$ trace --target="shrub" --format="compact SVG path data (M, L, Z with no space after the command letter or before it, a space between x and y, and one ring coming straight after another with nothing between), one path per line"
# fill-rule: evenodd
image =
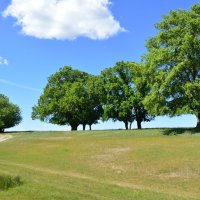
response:
M14 176L14 177L6 175L2 175L1 177L0 175L0 190L6 190L10 188L11 187L13 187L18 186L22 184L21 177L19 176Z
M173 131L168 135L173 136L177 136L178 132L174 130L175 131Z

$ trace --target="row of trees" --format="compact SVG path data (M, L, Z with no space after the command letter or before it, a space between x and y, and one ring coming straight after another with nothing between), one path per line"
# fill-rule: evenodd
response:
M102 72L100 76L94 76L77 70L73 70L68 65L55 74L50 77L42 95L39 100L37 105L33 108L32 118L50 122L51 123L63 125L67 124L71 126L72 130L76 130L78 125L82 124L84 129L86 124L93 125L100 119L104 121L110 119L124 122L126 129L131 128L132 121L136 121L140 130L142 121L151 121L155 116L162 115L176 116L183 114L194 114L197 118L197 127L200 127L200 4L195 4L189 11L183 10L171 11L169 15L163 16L163 21L155 25L159 32L157 36L150 38L147 43L148 53L143 56L141 64L130 62L118 62L114 67L106 69Z
M171 117L183 114L194 114L197 118L197 127L200 128L200 4L195 4L189 11L183 10L171 11L169 15L165 15L160 23L156 24L159 33L156 36L149 39L146 46L148 50L147 54L143 56L140 64L132 62L119 62L113 67L105 69L98 77L78 70L74 70L69 66L64 67L58 72L49 77L48 82L43 93L38 100L38 104L33 107L32 118L60 125L70 125L72 130L77 130L78 125L83 125L84 131L87 124L91 128L92 124L97 123L99 119L105 121L109 119L124 122L126 129L131 128L132 123L136 121L139 129L142 128L141 123L153 120L155 116L162 115L167 115ZM11 127L17 124L21 121L20 110L16 105L10 103L7 97L0 95L0 131L3 132L5 128Z
M114 121L120 121L124 122L126 129L131 128L132 121L137 121L138 127L140 130L142 121L151 121L155 116L150 115L144 107L142 101L148 92L149 90L145 80L142 80L141 66L135 63L127 62L119 62L112 68L105 69L100 76L94 76L78 70L73 70L70 66L66 66L50 77L42 95L38 101L38 105L33 107L32 118L50 122L50 123L62 125L70 125L72 130L77 130L77 128L81 123L83 126L83 130L85 130L85 126L89 125L91 130L91 125L97 123L100 118L104 121L111 119Z

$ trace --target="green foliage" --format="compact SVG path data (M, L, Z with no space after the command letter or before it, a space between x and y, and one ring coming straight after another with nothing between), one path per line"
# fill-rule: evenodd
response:
M82 112L81 117L81 121L83 125L89 124L91 130L91 124L96 124L102 115L103 113L103 109L101 105L101 93L100 93L102 85L99 79L99 77L93 76L91 76L83 86L84 90L84 106L83 104L81 111ZM83 95L80 95L80 99L81 97L82 99Z
M50 77L42 95L41 96L38 101L38 105L33 107L32 118L37 119L55 124L62 125L70 125L72 128L72 130L77 130L78 125L82 124L84 125L89 124L90 126L98 120L101 114L99 111L99 103L98 96L94 89L95 79L93 76L86 73L78 70L74 70L70 67L66 66L58 72L54 74Z
M10 103L8 97L2 94L0 94L0 132L4 132L4 129L13 127L17 125L21 122L22 119L19 107L17 105Z
M104 96L103 102L104 108L104 119L108 119L110 118L114 120L114 121L118 120L124 122L127 130L130 123L130 128L133 121L136 120L139 130L141 127L141 123L144 121L149 121L153 119L153 116L149 115L147 111L144 107L142 101L147 94L149 90L146 86L145 79L143 79L142 73L143 67L138 64L130 62L117 62L113 68L109 68L103 71L101 74Z
M200 121L200 46L200 4L195 4L189 11L183 10L171 11L169 16L164 15L162 21L155 26L159 31L158 35L150 39L147 43L148 53L145 57L145 61L147 66L147 72L146 74L149 80L149 85L151 88L151 92L144 102L147 108L150 109L153 114L158 115L168 115L173 116L183 114L195 114Z
M131 87L131 80L130 69L126 63L122 62L121 63L117 63L115 67L106 69L101 73L102 85L103 85L104 99L103 106L104 104L104 120L106 120L110 118L114 120L115 121L119 120L124 122L126 126L126 128L128 127L128 123L133 123L134 119L132 111L133 106L131 100L131 96L133 95L133 91Z
M22 184L22 181L20 176L16 176L12 177L12 176L5 175L3 176L4 175L0 176L0 190L6 190L12 187L18 186Z

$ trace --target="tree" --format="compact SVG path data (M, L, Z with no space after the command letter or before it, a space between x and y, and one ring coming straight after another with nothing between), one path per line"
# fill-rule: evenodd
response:
M88 117L92 118L91 107L95 105L91 103L94 101L88 96L88 83L92 76L84 72L77 70L73 70L71 67L67 66L51 76L50 77L42 95L40 97L38 101L38 105L33 107L32 118L35 119L39 119L42 121L46 121L54 124L63 125L70 125L72 131L76 130L81 123L83 126L84 130L87 123L91 125L96 122L97 118L93 121L89 121Z
M19 107L16 105L10 102L9 101L8 97L2 94L0 94L0 130L1 134L6 128L10 128L15 126L19 124L20 123L22 119Z
M46 121L53 124L64 125L70 125L72 130L76 130L80 123L79 114L79 104L82 100L73 95L74 91L81 83L86 81L89 75L86 73L78 70L74 70L69 66L65 66L67 67L62 68L57 72L49 77L48 82L43 92L38 101L38 105L33 107L32 116L33 119L39 119L42 121Z
M70 93L65 101L68 105L74 105L78 111L77 116L78 119L83 126L83 130L85 130L86 125L89 125L91 131L91 128L92 124L96 124L102 115L102 110L99 91L98 88L98 77L97 77L90 75L85 82L76 82L72 85L70 89Z
M149 93L150 92L150 88L147 83L146 70L145 66L144 66L140 64L133 63L131 66L132 81L132 85L134 93L134 94L132 97L133 108L134 118L136 120L138 129L140 129L142 128L141 124L143 123L141 122L149 122L153 120L154 120L155 116L149 112L150 111L146 108L145 107L143 102L146 97Z
M104 120L111 119L114 121L118 120L124 122L126 129L131 128L131 125L135 119L137 122L138 129L142 129L141 123L144 121L149 121L153 119L153 116L150 115L144 107L142 101L147 93L147 89L141 80L141 74L142 66L132 62L122 62L117 62L113 68L109 68L103 71L101 74L103 89L104 97L103 101L104 115Z
M174 116L184 114L194 114L197 118L197 127L200 127L200 4L195 4L189 11L183 10L171 11L168 16L164 15L162 21L155 26L160 31L156 36L151 38L147 43L148 53L144 58L147 66L149 85L151 87L151 91L144 102L147 108L151 110L151 113L158 115L165 115Z
M94 124L98 123L98 120L102 117L103 111L103 109L101 103L101 93L100 93L102 85L101 84L98 76L91 76L83 86L84 90L84 94L81 95L84 96L84 101L85 103L82 108L81 112L82 112L81 116L83 124L83 130L85 130L85 126L88 125L89 125L90 131L91 129L92 124Z
M132 88L128 86L131 81L131 78L128 73L129 73L129 69L125 63L117 63L115 67L111 68L108 68L103 71L102 70L101 76L103 89L103 93L102 97L104 97L103 100L103 105L104 111L103 120L106 120L111 119L114 121L120 121L124 122L125 126L127 130L130 123L131 125L134 120L133 114L132 110L133 108L131 100L131 96L133 95Z

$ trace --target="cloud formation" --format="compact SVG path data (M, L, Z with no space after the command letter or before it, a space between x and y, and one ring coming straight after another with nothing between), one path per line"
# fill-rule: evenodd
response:
M81 36L87 37L91 39L106 39L124 30L120 25L120 23L116 20L114 18L110 10L109 11L110 0L36 0L12 0L11 3L4 12L3 15L4 17L11 16L17 19L17 25L21 26L23 34L43 39L56 39L60 40L67 39L71 40Z
M0 65L8 65L8 60L0 56Z

